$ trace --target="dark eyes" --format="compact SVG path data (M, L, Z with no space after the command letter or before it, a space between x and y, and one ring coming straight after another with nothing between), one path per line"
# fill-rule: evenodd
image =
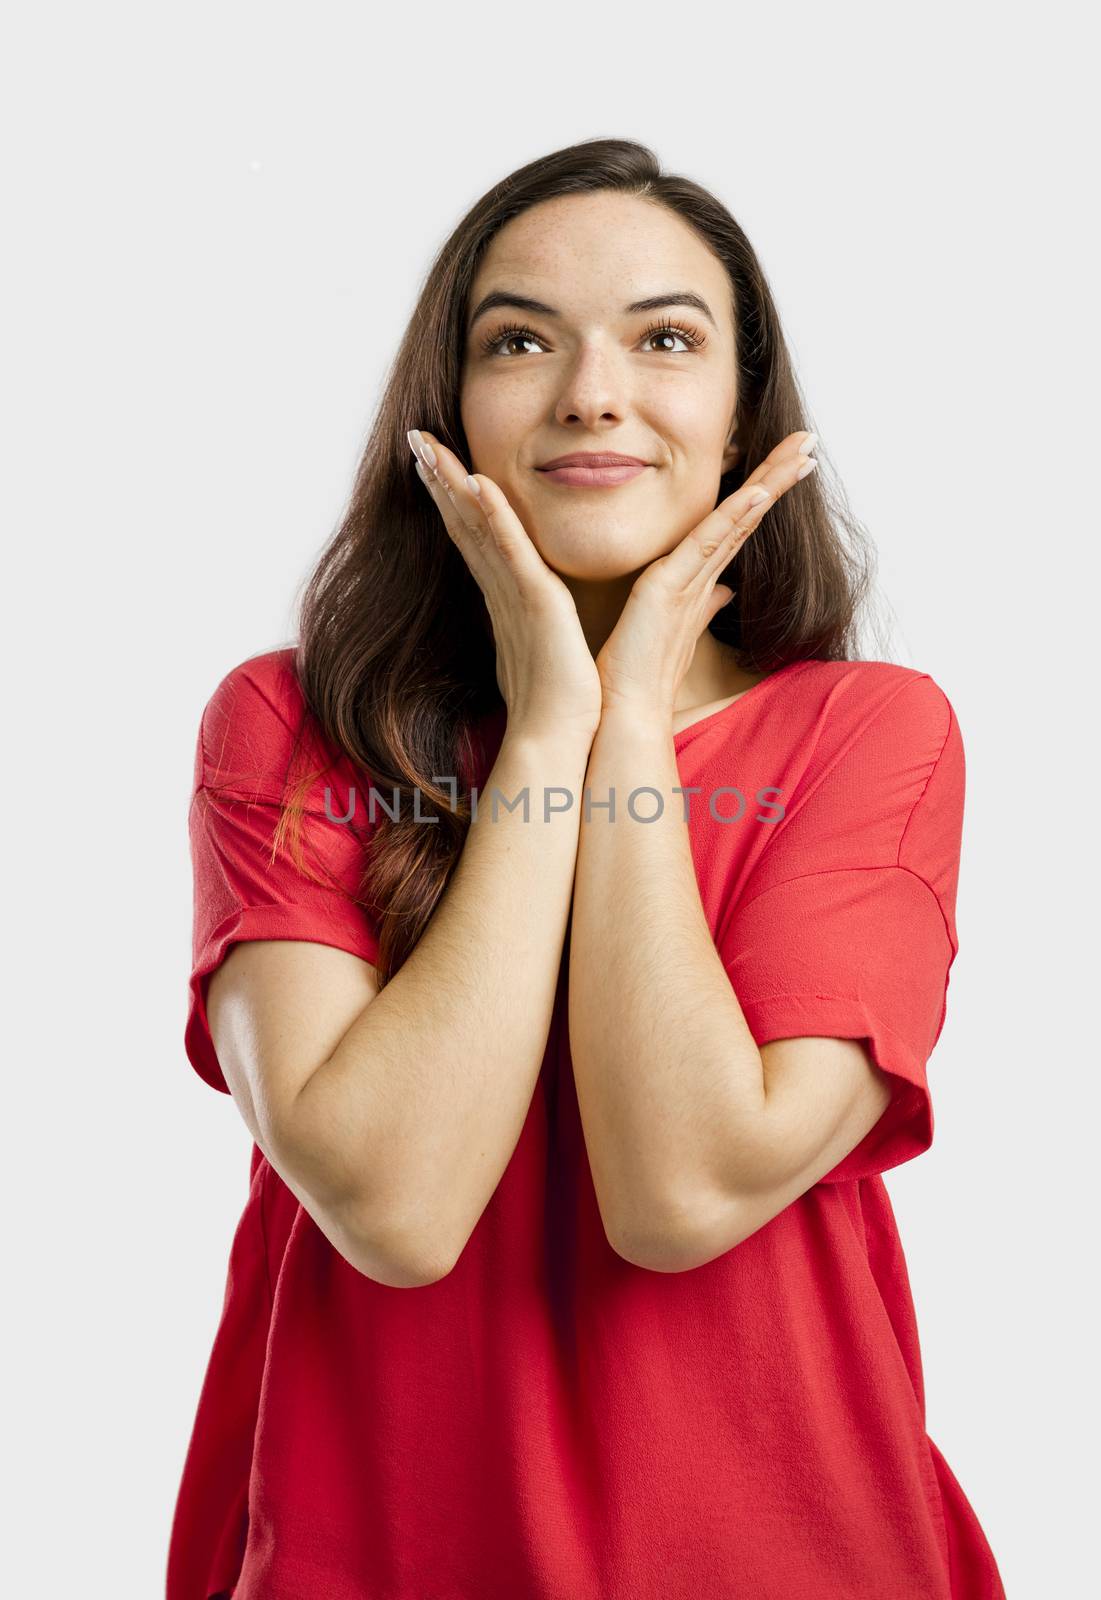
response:
M479 351L485 355L497 355L501 346L514 339L522 339L542 343L542 338L529 327L522 325L511 325L492 332L480 342ZM690 349L697 349L706 343L706 338L698 329L669 323L656 323L647 328L643 336L643 342L660 335L670 336L683 340ZM680 354L685 352L673 350L658 353Z

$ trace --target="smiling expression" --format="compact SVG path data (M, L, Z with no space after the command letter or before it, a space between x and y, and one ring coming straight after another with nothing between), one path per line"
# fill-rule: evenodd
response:
M603 192L544 201L515 217L495 236L478 268L470 294L460 393L460 412L472 468L498 483L547 564L565 578L597 582L632 575L673 547L716 506L720 478L740 457L732 436L736 415L736 356L730 280L725 268L689 225L665 206L620 193ZM543 463L570 452L626 453L647 464L640 470L603 475L588 484L538 470Z

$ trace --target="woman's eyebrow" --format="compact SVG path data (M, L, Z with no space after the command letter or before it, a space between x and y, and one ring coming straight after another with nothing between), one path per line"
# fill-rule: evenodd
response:
M540 301L509 290L496 290L487 294L478 304L468 323L468 331L481 316L491 310L505 307L553 318L561 317L560 312ZM669 291L632 302L623 308L624 315L659 310L677 306L690 306L703 314L717 330L715 319L705 300L694 291Z

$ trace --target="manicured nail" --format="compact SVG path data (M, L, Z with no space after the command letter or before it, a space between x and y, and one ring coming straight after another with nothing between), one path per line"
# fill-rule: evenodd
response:
M752 507L771 499L770 492L764 488L758 487L751 493L748 504Z
M480 485L472 475L467 475L464 480L466 486L474 497L480 497L481 493Z
M812 432L801 444L799 448L799 453L805 455L809 454L818 442L818 435Z
M414 448L418 450L429 469L436 469L436 455L433 449L423 437L420 430L412 430L412 440L414 444Z
M816 459L812 457L806 461L797 474L797 481L805 477L817 467L818 463Z

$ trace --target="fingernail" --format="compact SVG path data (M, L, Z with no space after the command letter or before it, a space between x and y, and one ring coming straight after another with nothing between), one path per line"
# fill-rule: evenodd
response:
M799 448L799 453L805 455L809 454L818 442L818 435L812 432L802 443Z
M803 478L816 468L819 462L812 457L806 461L797 474L797 481Z
M764 502L771 498L770 492L763 488L757 488L752 493L749 500L749 504L751 507Z
M424 438L419 430L413 429L410 435L410 441L415 449L421 456L429 468L434 469L436 465L436 455L434 451Z
M467 475L464 480L466 486L474 497L480 497L481 491L480 485L476 479L471 475Z

